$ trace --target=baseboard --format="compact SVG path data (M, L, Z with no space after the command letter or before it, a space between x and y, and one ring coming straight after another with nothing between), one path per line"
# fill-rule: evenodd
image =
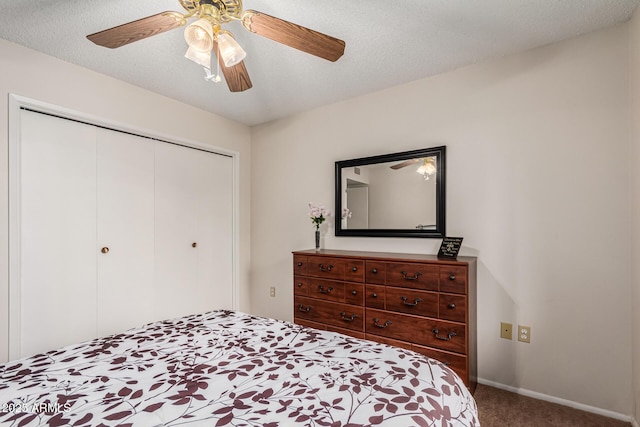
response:
M633 427L640 427L635 419L631 416L591 406L568 400L529 390L506 385L481 378L477 378L478 383L515 393L521 395L569 407L607 417L631 423Z

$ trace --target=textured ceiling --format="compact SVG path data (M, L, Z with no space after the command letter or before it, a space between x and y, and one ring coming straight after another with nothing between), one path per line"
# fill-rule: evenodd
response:
M325 61L247 32L238 22L226 25L247 52L245 62L253 83L253 88L243 93L230 93L224 82L217 84L205 81L202 68L183 57L186 48L181 28L113 50L94 45L84 37L92 33L167 10L183 11L176 0L116 0L87 2L78 0L3 0L0 4L0 37L164 95L248 125L259 124L344 99L404 83L484 60L547 44L629 20L639 0L318 0L244 0L244 8L257 10L339 38L346 42L345 55L336 63Z

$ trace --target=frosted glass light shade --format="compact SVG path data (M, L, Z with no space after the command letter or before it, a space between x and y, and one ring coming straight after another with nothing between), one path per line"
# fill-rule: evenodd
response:
M433 160L429 159L425 159L422 165L418 168L416 172L425 176L425 178L429 176L429 175L433 175L436 171L436 166Z
M195 49L191 47L189 47L185 55L185 57L202 66L208 69L212 68L211 67L211 51L202 52Z
M246 57L246 53L230 34L222 32L217 35L218 50L226 67L231 67L239 63Z
M211 51L213 47L213 29L211 23L206 19L202 18L187 26L184 33L185 40L189 46L189 47L201 52Z

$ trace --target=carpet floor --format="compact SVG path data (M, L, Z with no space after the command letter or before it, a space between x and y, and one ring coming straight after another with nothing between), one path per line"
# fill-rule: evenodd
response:
M553 403L527 397L485 385L478 384L474 396L478 406L479 418L482 427L613 427L630 427L631 423L609 418Z

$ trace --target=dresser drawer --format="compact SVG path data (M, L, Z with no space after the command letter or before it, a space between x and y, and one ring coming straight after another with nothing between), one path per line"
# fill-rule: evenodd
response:
M294 295L307 296L309 292L309 285L308 278L300 276L294 276Z
M387 310L424 316L434 317L438 316L438 292L423 291L407 288L391 287L387 287L386 291L385 300Z
M449 367L469 385L466 379L468 375L467 360L466 356L458 354L413 344L411 349L416 352L437 360Z
M364 304L364 284L360 283L355 283L345 282L344 287L344 302L348 304L363 306Z
M366 308L365 333L383 336L394 339L412 342L421 345L462 353L466 353L466 329L465 325L446 321L403 314Z
M415 288L417 289L438 291L439 275L439 267L436 265L413 263L387 263L386 268L386 284L395 286Z
M305 296L331 301L344 302L344 282L340 281L336 281L314 278L307 278L308 286L308 292Z
M363 307L314 299L303 297L295 297L294 316L301 319L354 330L363 330Z
M440 266L440 291L454 293L463 294L467 294L467 268L459 266Z
M307 273L307 269L308 265L307 256L299 255L294 255L293 260L293 267L294 275L306 275Z
M439 293L439 311L438 318L448 320L465 323L467 318L466 305L466 296L460 295Z
M385 308L385 302L386 286L380 285L371 285L367 284L365 287L365 306L367 307L383 309Z
M365 262L362 260L346 259L345 262L344 278L346 281L362 283L364 282L365 272Z
M375 284L386 284L386 263L384 262L366 261L366 268L365 279L366 283Z
M339 280L343 280L345 276L345 272L347 260L338 258L325 257L319 256L308 256L306 266L306 275L315 277Z

